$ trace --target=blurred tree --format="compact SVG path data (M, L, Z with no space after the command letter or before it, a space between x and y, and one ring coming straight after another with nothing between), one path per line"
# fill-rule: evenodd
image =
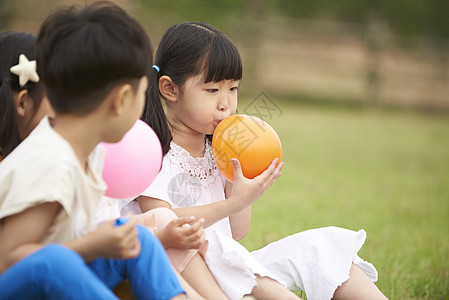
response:
M141 0L150 10L169 15L178 22L189 21L203 21L214 25L221 28L228 26L233 19L238 19L244 15L244 9L245 5L244 1L230 0L218 0L214 1L200 0L181 0L175 1L153 0Z
M373 14L386 21L392 31L401 35L412 36L432 36L447 43L449 39L449 23L446 18L449 14L449 1L445 0L382 0L374 1L352 0L341 1L325 0L304 0L300 1L280 0L272 0L275 5L275 9L278 14L295 18L329 18L359 23L366 26Z
M216 26L240 41L245 62L245 73L251 76L244 76L257 82L260 75L258 62L260 58L258 52L264 32L269 26L263 26L265 21L273 17L284 17L294 19L317 19L341 22L353 25L355 31L365 43L366 49L366 62L364 74L366 81L366 97L369 102L377 102L382 96L382 77L381 62L383 58L383 50L389 32L394 34L394 43L409 47L415 45L421 48L423 40L426 46L434 50L433 56L440 71L440 77L444 80L449 80L449 59L447 54L449 49L449 23L446 18L449 14L449 0L380 0L374 1L352 0L339 1L331 0L243 0L239 1L235 0L181 0L175 1L153 0L142 0L151 10L160 12L175 22L198 20L204 21Z
M163 19L166 23L169 18L168 26L177 23L187 21L202 21L213 25L229 35L234 39L240 41L242 54L245 60L245 78L257 82L258 76L258 71L259 49L262 27L258 25L262 23L270 12L267 6L267 0L247 0L243 1L233 0L217 0L213 1L205 0L184 0L174 1L152 0L141 0L153 15L158 15L157 19Z
M0 30L3 30L8 27L10 16L10 7L7 3L7 0L0 0Z
M226 30L235 20L239 26L243 26L244 22L238 22L248 16L260 19L268 14L296 18L312 18L331 19L356 23L366 27L370 21L370 17L374 14L378 18L385 21L393 32L405 36L424 36L433 37L443 44L449 43L449 23L447 19L449 12L449 0L380 0L374 1L352 0L339 1L331 0L301 0L297 1L285 0L266 0L262 1L246 0L242 1L232 0L218 0L214 1L202 0L183 0L175 1L153 0L141 0L153 9L160 11L166 11L182 20L203 20Z

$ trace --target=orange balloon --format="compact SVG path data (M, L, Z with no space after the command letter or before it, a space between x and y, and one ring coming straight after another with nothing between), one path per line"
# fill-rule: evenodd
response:
M212 151L214 160L222 175L232 183L234 179L234 172L231 159L236 157L240 162L243 174L247 178L252 179L266 170L274 158L282 159L282 148L280 140L273 128L266 122L258 118L252 116L236 114L222 120L216 128L213 135L212 142Z

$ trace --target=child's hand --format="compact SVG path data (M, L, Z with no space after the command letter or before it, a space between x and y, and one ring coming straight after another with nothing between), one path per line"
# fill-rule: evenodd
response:
M165 248L193 249L199 249L203 244L205 240L205 236L203 227L204 219L195 220L197 219L192 216L187 217L181 217L173 220L169 223L162 229L158 229L155 233L158 238L161 242Z
M102 257L120 259L126 259L136 257L140 252L141 248L140 243L137 237L138 233L135 225L135 221L131 219L127 222L119 226L115 226L113 221L107 221L102 224L94 231L87 236L90 240L91 247L96 253L96 257Z
M275 158L264 172L252 179L245 178L242 172L241 165L237 159L233 158L232 161L234 169L234 180L231 194L228 200L233 201L233 204L242 209L253 203L257 199L268 189L275 180L281 176L281 170L284 164L283 162L278 163L280 159Z

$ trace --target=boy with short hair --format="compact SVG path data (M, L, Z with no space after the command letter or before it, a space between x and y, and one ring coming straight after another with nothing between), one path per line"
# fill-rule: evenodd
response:
M141 115L147 86L147 75L152 63L152 51L149 38L138 23L117 6L102 1L78 10L74 7L63 9L49 16L42 25L37 40L37 62L39 75L45 86L47 95L56 113L54 119L45 117L36 128L0 165L0 287L11 287L2 291L2 297L10 298L34 297L76 299L116 299L111 289L127 277L137 299L185 299L184 293L160 243L149 231L131 221L119 226L114 226L114 222L105 222L95 230L94 219L98 205L106 186L101 176L103 155L101 148L96 146L101 142L118 142ZM79 255L66 255L70 269L63 273L58 268L61 264L46 263L46 255L54 256L65 252L68 248ZM27 268L27 263L35 254L43 263L38 273ZM75 286L68 283L78 275L81 283ZM59 243L66 247L51 246L42 247L50 243ZM46 283L45 276L52 276Z

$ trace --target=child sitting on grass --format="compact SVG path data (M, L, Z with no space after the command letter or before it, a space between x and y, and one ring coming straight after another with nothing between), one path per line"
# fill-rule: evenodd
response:
M230 299L240 299L247 293L259 299L298 299L290 290L304 290L308 299L382 299L386 298L373 282L377 279L377 272L373 265L362 260L357 254L365 240L366 234L363 230L354 231L336 227L320 228L297 233L270 244L258 250L250 252L237 242L247 234L251 221L251 206L279 177L283 164L276 158L263 173L251 179L244 177L238 160L231 159L235 175L233 183L227 181L220 173L213 159L210 137L221 120L237 112L238 91L242 73L242 62L237 46L223 33L207 23L189 22L174 25L167 30L160 41L155 58L156 69L150 72L150 88L144 119L157 133L163 146L164 157L161 170L151 185L135 200L127 205L138 213L159 207L171 208L179 216L192 216L205 219L206 235L209 245L205 258L209 268L222 289ZM238 132L234 132L234 138L239 141Z
M4 79L1 83L0 92L0 149L4 149L5 157L15 149L21 141L25 139L45 115L54 118L54 113L44 92L44 87L37 74L35 66L36 37L30 33L13 31L0 32L0 52L2 59L0 63L0 78ZM165 248L169 259L178 276L179 281L190 299L223 299L224 295L215 281L197 250L204 243L204 232L201 221L191 217L178 218L171 210L160 208L151 211L146 214L132 217L137 223L144 226L155 234ZM21 263L30 269L39 268L39 264L53 264L65 267L59 268L64 274L44 278L47 284L54 278L58 278L67 274L66 259L75 254L64 248L55 246L47 246ZM120 213L118 205L119 200L103 197L97 209L95 224L120 217ZM31 61L32 68L30 70L33 75L26 83L20 84L18 74L22 64L18 64L19 56ZM131 291L125 281L114 290L117 296L129 296ZM81 283L78 279L68 282L69 278L65 278L65 283L74 287ZM24 73L20 78L25 79Z
M101 177L101 165L94 164L103 153L95 146L100 142L118 142L142 113L145 92L147 88L147 73L151 65L152 53L149 39L139 24L116 5L96 3L79 11L72 7L61 10L48 17L41 27L37 42L38 73L45 86L48 97L55 111L55 119L45 117L31 134L0 163L0 286L3 298L94 299L117 299L111 290L123 279L128 278L135 296L139 299L185 299L184 292L177 279L159 242L148 230L135 225L132 220L120 226L115 226L113 221L105 222L95 230L94 218L98 204L105 190L105 184ZM21 60L16 71L21 89L37 75L27 59ZM61 263L45 263L52 262L59 255ZM46 245L59 242L62 246ZM77 280L80 284L72 285Z

